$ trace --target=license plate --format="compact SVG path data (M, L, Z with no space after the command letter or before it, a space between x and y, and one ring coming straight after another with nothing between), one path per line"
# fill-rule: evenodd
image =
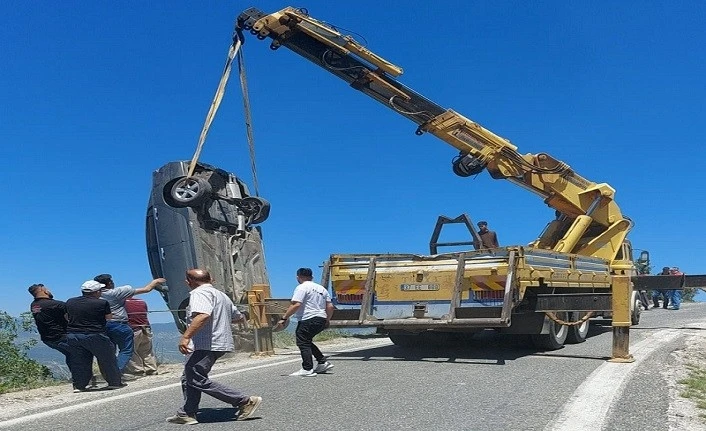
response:
M404 291L439 291L439 284L401 284L401 290Z

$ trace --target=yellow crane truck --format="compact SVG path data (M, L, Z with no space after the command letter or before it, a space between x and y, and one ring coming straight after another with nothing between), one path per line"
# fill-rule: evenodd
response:
M269 39L271 50L285 47L347 82L353 88L367 95L415 123L417 136L428 132L460 151L452 163L453 172L461 176L475 175L486 169L493 179L504 179L540 196L557 215L530 245L441 253L437 253L434 246L430 255L404 254L333 254L324 264L322 283L331 290L336 308L331 327L376 327L396 344L414 345L431 335L440 339L458 333L469 333L488 328L496 328L501 332L529 334L540 348L558 349L566 342L580 342L586 339L590 316L602 314L611 316L614 336L612 359L629 361L629 327L636 322L638 310L631 280L636 275L630 243L625 239L633 223L620 210L615 200L615 190L606 183L595 183L577 174L565 163L545 153L521 154L511 142L452 110L441 107L398 81L403 69L372 52L351 37L308 15L307 10L289 7L269 15L251 7L237 17L235 40L248 31L261 40Z

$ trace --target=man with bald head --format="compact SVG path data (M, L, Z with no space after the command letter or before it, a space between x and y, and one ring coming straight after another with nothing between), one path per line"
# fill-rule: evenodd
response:
M202 392L231 405L238 410L236 420L243 420L251 417L262 402L262 398L258 396L248 396L238 390L210 380L208 374L215 362L227 352L234 350L234 344L231 323L245 320L230 298L224 293L214 288L211 282L211 275L205 269L191 269L186 272L186 282L190 290L189 304L186 310L188 326L178 344L180 352L186 355L184 371L181 379L184 403L175 416L167 418L167 422L179 424L198 424L196 417Z

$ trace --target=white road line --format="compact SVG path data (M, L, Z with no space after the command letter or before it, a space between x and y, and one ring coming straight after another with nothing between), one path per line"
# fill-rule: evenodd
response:
M659 331L630 347L630 351L636 359L633 363L617 363L607 362L598 367L573 393L553 422L546 426L544 431L594 431L602 429L610 408L622 392L630 374L655 351L665 344L685 334L682 330L670 329Z
M74 405L59 408L21 417L0 422L0 428L8 427L43 418L107 403L112 403L119 400L135 397L158 391L182 386L180 382L170 384L132 392L123 393L119 395L107 397ZM301 359L298 355L296 358L229 371L224 372L210 376L211 378L215 378L237 374L281 365L301 361ZM331 355L378 347L391 344L389 340L385 339L378 342L370 343L347 349L331 351Z

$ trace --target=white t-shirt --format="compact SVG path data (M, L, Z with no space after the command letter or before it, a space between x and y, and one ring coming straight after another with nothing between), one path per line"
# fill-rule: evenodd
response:
M186 309L188 322L190 325L192 313L202 313L207 314L211 317L206 323L192 338L193 350L224 351L233 351L234 347L231 323L233 319L238 318L241 314L232 301L226 294L216 289L210 284L204 284L191 290L189 304Z
M299 321L306 320L316 317L327 318L326 309L326 304L332 302L328 292L323 286L311 281L306 281L296 286L291 300L302 303L302 305L296 312L295 316Z

